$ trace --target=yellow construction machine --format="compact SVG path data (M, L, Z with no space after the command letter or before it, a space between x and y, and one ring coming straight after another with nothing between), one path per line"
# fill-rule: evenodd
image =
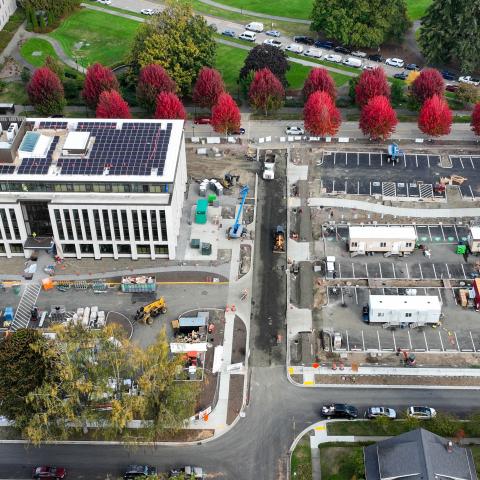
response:
M134 317L134 321L141 322L151 325L153 322L153 318L158 316L160 314L165 314L167 311L167 305L163 297L162 297L140 308L136 313Z

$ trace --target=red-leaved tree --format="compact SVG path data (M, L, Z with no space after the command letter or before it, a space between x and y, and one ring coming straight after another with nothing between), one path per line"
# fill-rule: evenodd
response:
M276 76L268 69L264 68L256 72L249 88L249 99L252 106L258 111L263 111L266 117L269 111L274 110L278 110L283 104L285 93L283 86Z
M150 112L154 112L156 107L156 100L159 93L164 92L171 92L175 93L176 89L176 84L170 77L164 68L157 64L151 64L145 66L140 70L136 92L138 103L148 111Z
M317 91L310 95L304 107L304 125L306 130L313 135L318 136L331 136L337 133L341 123L341 116L339 111L336 107L331 96L325 91Z
M221 95L225 90L225 86L220 73L215 69L206 67L202 67L197 78L193 91L193 95L192 97L194 102L201 107L212 109L213 106L216 105Z
M187 117L186 112L182 103L176 94L171 92L161 92L157 97L156 109L155 114L155 118L160 119L181 119L185 120Z
M27 86L27 91L30 101L35 108L37 112L43 115L51 115L57 113L61 113L65 105L64 88L58 76L45 66L36 70Z
M443 96L445 88L443 77L437 69L427 68L421 71L419 76L414 81L411 86L411 94L419 104L423 105L424 102L435 95L439 96Z
M96 110L96 118L112 118L127 119L131 118L131 115L128 103L123 99L119 92L115 90L105 91L101 93L99 99Z
M219 98L217 104L212 109L211 121L213 128L216 132L225 134L238 131L241 124L241 115L238 106L230 95L226 93L222 93Z
M477 103L474 108L472 113L471 120L472 131L478 136L480 135L480 103Z
M364 70L360 76L357 84L355 88L356 99L356 103L361 107L367 104L369 100L376 96L383 96L389 98L390 96L390 87L383 68L379 67L372 70Z
M449 134L451 129L452 119L452 113L448 105L444 99L437 95L434 96L426 100L421 108L418 120L418 125L421 131L429 136L436 137Z
M384 96L374 96L362 109L360 119L359 126L363 133L365 135L374 140L386 140L393 132L398 122L395 110L391 106L388 98Z
M335 84L332 78L328 72L325 68L312 68L304 84L302 92L305 100L309 98L312 93L319 91L323 91L329 94L334 101L337 93Z
M101 93L105 91L119 90L119 84L117 79L113 73L112 70L98 63L96 63L87 69L82 95L87 105L92 109L96 109Z

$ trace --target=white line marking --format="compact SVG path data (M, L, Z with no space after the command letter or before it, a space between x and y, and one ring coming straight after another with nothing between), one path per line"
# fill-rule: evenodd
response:
M345 304L344 297L343 289L341 286L341 293L342 305Z
M417 169L418 167L418 160L417 155L415 155L416 167Z
M447 273L449 278L451 278L451 276L448 266L447 262L445 265L446 267Z
M350 350L349 343L348 331L347 330L345 331L346 335L346 340L347 346L347 350Z
M475 197L475 196L472 189L470 185L469 184L469 189L473 200Z
M358 305L358 300L357 287L355 287L355 294L356 302Z
M380 278L383 278L382 273L381 264L379 261L378 265L379 265L380 274Z
M395 337L394 331L392 331L393 342L394 346L394 351L398 350L397 349Z
M432 265L434 273L436 279L438 279L436 272L435 265L433 262Z
M419 265L420 273L422 280L423 278L423 274L420 262L418 265Z
M458 305L458 304L454 288L451 288L453 297L456 305Z
M379 332L377 328L377 333L378 345L380 352L381 350L381 346Z
M460 156L459 161L461 165L462 169L464 169L464 165L461 157Z
M394 278L396 278L395 267L394 263L392 261L392 265L393 273Z
M474 163L472 157L469 157L470 161L472 165L472 168L475 169Z
M410 350L412 350L412 345L411 338L409 330L407 330L408 338L409 340Z
M442 331L438 330L439 337L441 345L442 351L446 351L445 350L441 334L441 332Z
M470 336L473 348L473 351L476 352L476 348L475 345L471 331L469 331Z
M444 241L446 240L445 233L444 235L443 225L440 225L441 230Z
M430 237L430 241L432 241L432 237L430 229L430 227L428 224L427 229L428 227L428 232Z
M440 303L443 304L442 292L441 291L439 287L437 287L438 293L440 299Z
M426 347L427 352L429 349L428 344L425 331L423 331L424 338Z
M409 273L408 265L409 264L405 263L407 275L407 278L410 278Z
M338 264L339 268L339 278L342 278L341 273L341 264L340 263Z
M370 155L371 155L369 152L368 156L369 154L369 166L371 166L371 159Z
M365 351L365 343L363 329L361 332L362 337L363 351Z
M454 227L455 232L457 239L458 242L460 239L458 235L458 232L455 224L453 225Z
M352 278L356 278L355 275L354 267L354 263L352 261Z
M430 168L429 154L428 156L427 154L427 160L428 168Z
M463 272L464 278L466 278L466 275L463 264L460 264Z
M368 264L365 264L367 278L369 278L368 268Z
M461 351L460 350L460 346L459 345L457 335L455 330L454 333L454 334L457 346L457 350Z

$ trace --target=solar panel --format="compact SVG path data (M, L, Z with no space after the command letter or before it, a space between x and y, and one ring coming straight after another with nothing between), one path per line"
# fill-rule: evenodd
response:
M66 129L68 124L67 122L58 122L50 121L46 121L44 122L40 122L39 127L41 129Z
M24 158L21 164L18 169L17 174L44 174L48 173L49 168L51 164L51 158Z
M15 165L0 165L0 174L13 174L15 169Z

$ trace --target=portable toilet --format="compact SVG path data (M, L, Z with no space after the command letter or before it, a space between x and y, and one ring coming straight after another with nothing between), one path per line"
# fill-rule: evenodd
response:
M203 198L197 201L196 214L195 218L195 222L199 224L205 224L207 221L207 216L208 200Z
M10 322L13 321L14 315L14 311L12 307L6 307L4 310L3 320L6 321Z

